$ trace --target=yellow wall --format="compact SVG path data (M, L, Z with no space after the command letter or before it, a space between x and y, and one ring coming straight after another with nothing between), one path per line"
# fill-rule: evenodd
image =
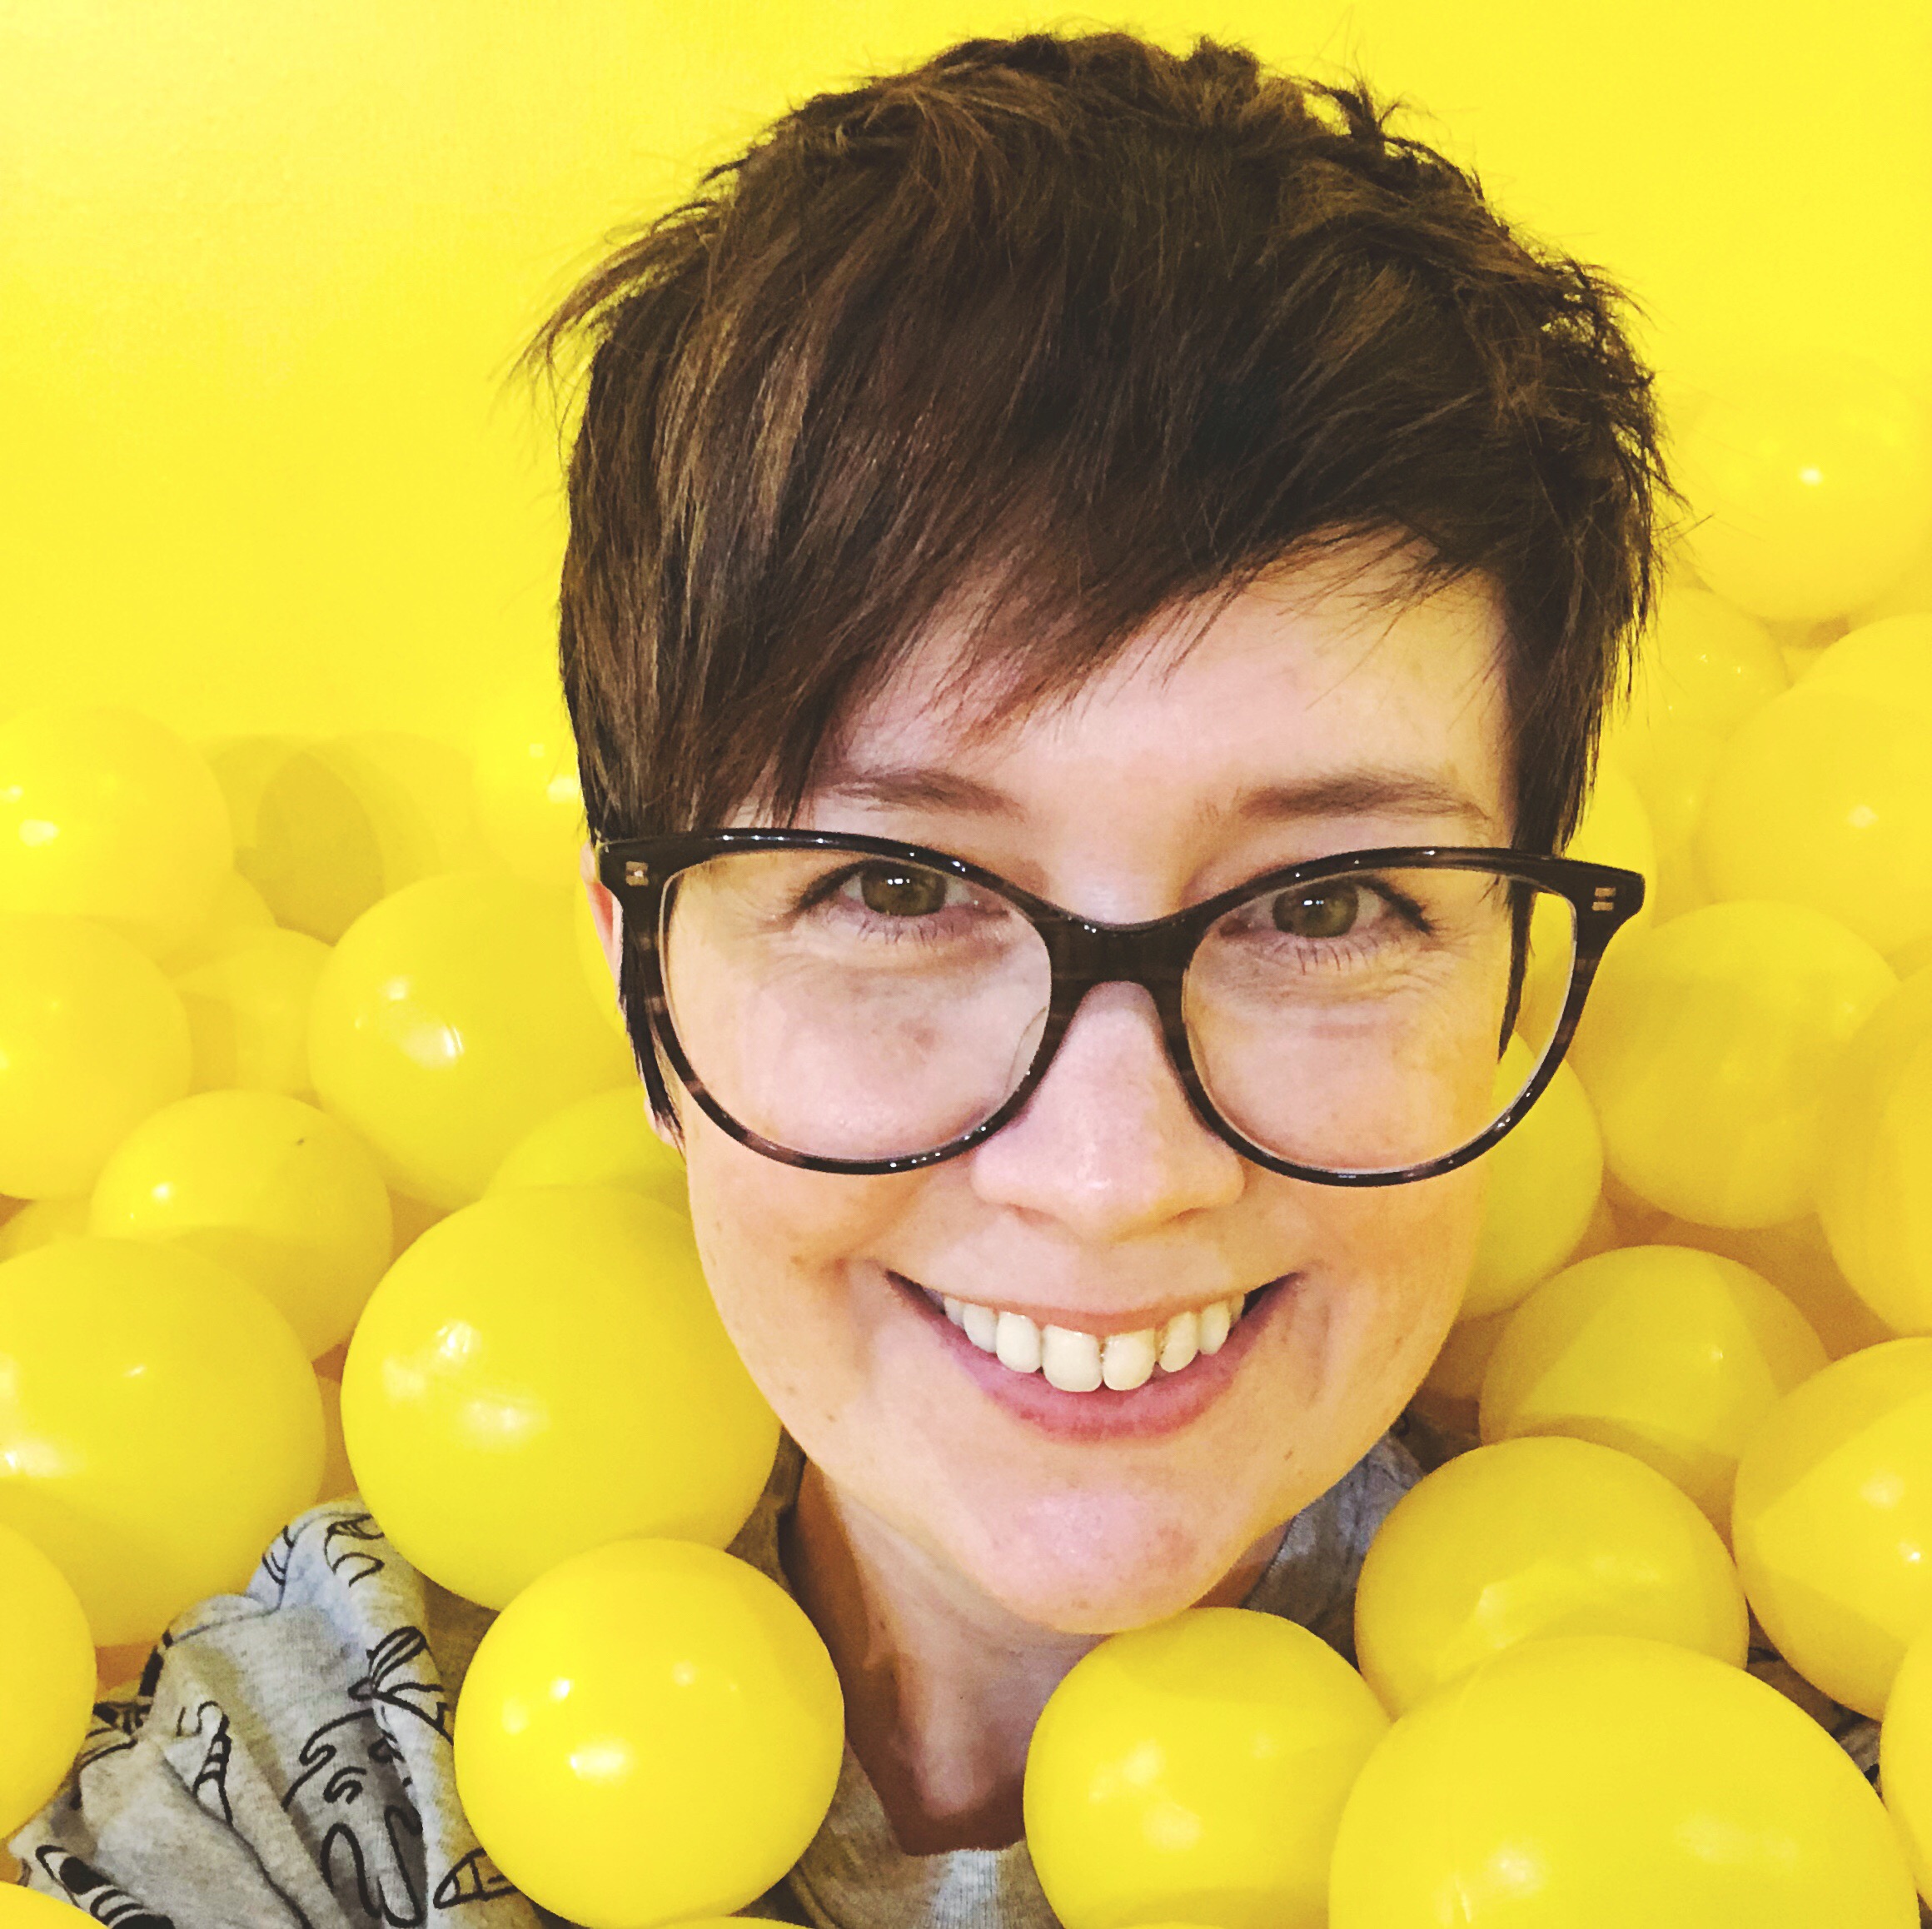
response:
M963 37L1070 19L968 0L0 0L0 715L51 696L109 694L192 732L385 726L461 733L483 681L546 647L557 546L554 448L537 414L500 383L520 337L616 223L659 207L790 99ZM1180 44L1196 29L1246 39L1271 61L1328 77L1344 59L1428 111L1413 128L1480 169L1502 211L1620 274L1653 312L1646 345L1675 385L1700 385L1734 353L1830 341L1874 356L1932 392L1932 7L1916 0L1164 0L1108 19Z

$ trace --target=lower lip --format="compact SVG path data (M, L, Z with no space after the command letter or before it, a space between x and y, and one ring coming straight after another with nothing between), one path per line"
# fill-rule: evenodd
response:
M1122 1392L1103 1388L1086 1393L1066 1392L1051 1385L1040 1373L1019 1374L978 1348L910 1281L892 1274L894 1289L924 1319L962 1368L985 1394L1019 1419L1053 1438L1077 1442L1153 1438L1173 1433L1191 1423L1224 1392L1279 1306L1292 1298L1292 1275L1261 1288L1217 1353L1198 1358L1176 1374L1159 1371L1139 1388Z

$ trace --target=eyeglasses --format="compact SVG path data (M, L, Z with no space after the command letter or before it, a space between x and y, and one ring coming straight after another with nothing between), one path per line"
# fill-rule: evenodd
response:
M1087 992L1103 983L1133 983L1151 995L1173 1068L1202 1122L1257 1166L1319 1184L1391 1185L1444 1174L1481 1154L1518 1123L1558 1068L1606 944L1643 904L1644 879L1626 870L1511 850L1410 846L1349 852L1274 870L1163 919L1118 926L1088 920L948 852L859 835L742 828L612 842L599 846L598 874L624 908L625 1009L642 1003L645 1036L632 1025L654 1103L664 1103L657 1051L705 1114L736 1140L781 1164L820 1171L874 1175L912 1170L965 1153L1014 1119L1043 1079Z

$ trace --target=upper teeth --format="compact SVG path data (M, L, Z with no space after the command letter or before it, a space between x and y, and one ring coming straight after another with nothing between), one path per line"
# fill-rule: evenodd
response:
M1002 1364L1020 1373L1042 1373L1049 1383L1063 1391L1133 1390L1147 1383L1158 1366L1167 1373L1178 1373L1198 1356L1217 1353L1241 1314L1245 1296L1237 1293L1173 1316L1163 1325L1101 1337L1078 1329L1037 1323L1027 1315L924 1291L977 1348L998 1358Z

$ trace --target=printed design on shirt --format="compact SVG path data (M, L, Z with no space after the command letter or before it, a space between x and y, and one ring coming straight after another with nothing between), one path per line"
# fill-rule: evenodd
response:
M384 1570L387 1563L360 1543L382 1543L383 1531L369 1513L331 1518L325 1529L323 1538L324 1557L331 1573L340 1578L346 1574L345 1587L349 1588Z
M318 1727L306 1738L296 1758L303 1771L290 1785L281 1801L286 1812L298 1795L319 1777L325 1777L319 1797L326 1805L354 1802L364 1792L373 1772L381 1784L381 1772L403 1762L401 1751L378 1722L373 1708L351 1711Z
M176 1929L172 1919L152 1909L109 1882L106 1877L72 1852L49 1845L38 1848L35 1857L45 1873L67 1898L98 1922L112 1926L112 1929Z
M97 1762L133 1749L151 1703L145 1699L102 1701L94 1704L92 1722L75 1762L67 1805L76 1811L82 1805L79 1778Z
M466 1905L515 1894L515 1887L498 1870L481 1846L463 1857L448 1870L436 1887L431 1899L434 1908L439 1912L452 1910Z
M191 1793L201 1807L232 1825L233 1816L226 1787L232 1744L229 1720L224 1711L213 1700L206 1700L197 1707L192 1727L187 1727L185 1707L177 1716L177 1737L198 1737L206 1732L208 1717L214 1716L215 1727L202 1762L189 1787Z
M429 1643L422 1629L406 1625L391 1629L373 1648L365 1651L370 1667L366 1675L352 1683L347 1692L351 1701L405 1712L423 1722L446 1742L453 1741L453 1710L436 1672Z
M323 1839L320 1857L321 1873L338 1902L346 1900L338 1878L353 1877L354 1900L369 1921L390 1926L390 1929L415 1929L426 1919L420 1890L410 1871L411 1862L421 1863L421 1855L398 1841L399 1832L420 1845L423 1827L415 1808L403 1804L384 1807L383 1835L372 1872L370 1857L357 1831L346 1820L334 1822Z
M328 1817L318 1852L318 1867L332 1894L342 1902L345 1885L369 1921L393 1925L422 1923L421 1882L411 1871L421 1867L421 1852L405 1847L404 1838L419 1844L423 1833L420 1817L407 1798L402 1752L371 1705L354 1710L319 1727L306 1740L297 1757L303 1771L284 1792L281 1805L289 1812L303 1791L321 1780L310 1797L326 1810L381 1802L381 1823L369 1812L367 1837L349 1817Z
M279 1590L285 1590L292 1556L299 1536L292 1524L284 1527L265 1553L261 1563L261 1570Z
M150 1652L144 1665L137 1688L137 1696L142 1702L151 1703L157 1692L167 1649L173 1644L172 1637L164 1632Z

